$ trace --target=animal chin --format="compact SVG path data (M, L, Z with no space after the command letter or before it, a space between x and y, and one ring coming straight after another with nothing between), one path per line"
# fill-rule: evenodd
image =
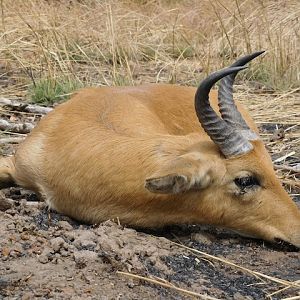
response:
M276 246L287 251L291 251L295 252L300 251L300 244L295 244L288 241L283 238L274 237L274 239L269 241L274 242ZM248 238L259 239L260 239L260 237L253 235L237 230L231 230L241 236Z

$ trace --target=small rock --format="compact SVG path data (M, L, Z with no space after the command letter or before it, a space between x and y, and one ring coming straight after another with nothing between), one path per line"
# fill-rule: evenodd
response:
M21 233L25 231L29 231L31 232L35 230L36 228L35 224L31 223L28 224L28 223L24 224L19 224L16 226L16 230L17 229L19 233Z
M75 236L76 236L74 231L66 231L68 232L64 232L63 235L66 239L72 242L73 240L74 242Z
M11 249L7 247L3 247L1 251L3 256L5 257L9 256Z
M46 288L38 288L34 290L34 297L35 295L34 299L36 297L42 297L46 298L46 297L50 292L50 290Z
M55 258L53 262L53 263L57 264L61 264L64 262L59 258Z
M9 224L8 224L6 228L9 230L15 230L16 227L15 224L11 223Z
M280 129L276 129L273 133L274 134L270 137L270 141L272 142L283 139L285 136L285 132L283 128L278 128Z
M60 221L56 224L62 229L68 231L73 229L72 225L68 222L66 221Z
M38 241L42 243L43 243L44 239L43 241L43 238L48 239L49 232L45 230L40 229L38 233L39 233L39 236L37 238Z
M155 245L150 245L145 251L147 256L150 256L156 253L157 253L158 250L157 247L153 246Z
M93 248L97 245L95 244L97 236L95 235L96 234L92 232L87 230L79 230L77 231L76 232L77 237L76 235L74 242L72 243L79 249L84 247L85 248Z
M128 287L130 288L134 288L135 286L135 282L134 284L133 280L129 280L127 284Z
M236 300L248 300L252 299L247 296L248 297L246 297L241 294L242 293L237 292L233 295L233 299Z
M53 252L57 252L64 246L65 242L64 239L60 237L55 237L57 238L54 238L50 240L50 244L52 248L55 251Z
M69 256L69 252L65 250L61 250L60 253L62 257L66 257Z
M76 265L77 268L81 269L85 267L89 261L92 262L96 261L97 259L97 253L96 253L92 251L87 250L84 250L80 251L75 251L74 254L74 258Z
M29 300L34 298L34 294L31 292L27 292L23 294L21 300Z
M201 243L209 245L213 242L213 237L210 235L206 233L201 233L197 232L199 233L192 233L191 236L191 240L195 242Z
M90 240L84 240L82 241L81 242L81 247L85 248L86 249L90 249L90 250L95 248L96 247L96 243Z
M20 238L25 241L30 240L30 236L26 233L21 233Z
M38 237L40 236L36 237L36 241L40 243L41 244L43 244L45 241L46 240L42 237Z
M51 255L50 249L44 249L44 250L41 255L38 256L38 261L41 263L45 264L49 262L49 259Z
M17 213L18 215L18 211L16 209L12 208L8 209L5 211L7 215L8 214L12 216L16 215Z
M12 200L8 200L1 191L0 194L0 211L5 211L12 208L13 204Z

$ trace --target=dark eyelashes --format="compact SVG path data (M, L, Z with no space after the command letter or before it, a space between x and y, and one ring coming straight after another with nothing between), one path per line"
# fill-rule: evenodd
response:
M252 176L248 176L244 177L239 177L234 180L235 184L242 189L251 188L255 186L259 186L260 185L259 181L256 177Z

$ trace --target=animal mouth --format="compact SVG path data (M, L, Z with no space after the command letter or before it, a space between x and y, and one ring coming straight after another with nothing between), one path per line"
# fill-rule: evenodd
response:
M276 247L277 248L282 251L294 252L298 252L300 251L300 247L298 247L295 245L291 243L280 238L274 238L274 240Z

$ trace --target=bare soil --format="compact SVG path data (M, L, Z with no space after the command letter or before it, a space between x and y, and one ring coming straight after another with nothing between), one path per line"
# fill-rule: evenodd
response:
M69 218L48 210L41 204L39 209L29 204L36 198L33 193L18 188L5 189L5 196L16 200L16 205L5 212L0 212L1 227L0 232L0 298L5 299L148 299L186 299L186 295L163 288L158 285L135 280L116 274L117 270L154 278L159 277L179 287L221 299L265 299L266 295L280 289L281 285L261 280L248 273L222 263L199 256L177 246L172 241L178 242L198 250L233 261L237 264L278 278L295 281L300 279L300 253L291 247L265 244L265 242L241 238L223 230L197 226L176 226L155 231L127 228L110 221L95 226L80 224ZM271 299L279 299L283 297L298 295L296 289L289 289Z

